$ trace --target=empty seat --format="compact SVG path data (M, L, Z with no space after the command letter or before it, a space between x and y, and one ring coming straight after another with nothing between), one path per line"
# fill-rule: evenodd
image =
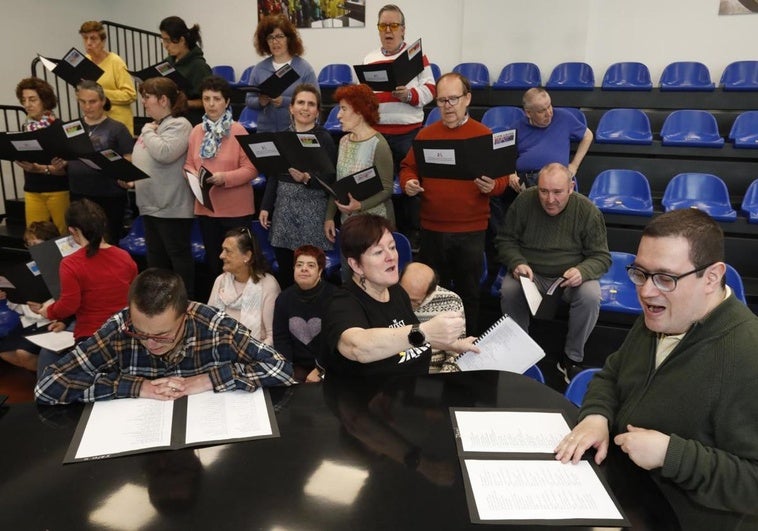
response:
M258 110L245 106L240 113L239 117L237 121L251 134L256 132L257 126Z
M620 62L610 65L605 74L602 83L602 90L643 91L652 90L652 82L649 69L645 64L637 62Z
M758 178L749 185L749 186L743 199L741 206L742 211L748 218L749 223L758 223Z
M630 144L651 145L653 139L649 117L641 109L611 109L604 113L600 119L596 130L595 139L596 143Z
M146 256L146 251L145 234L143 218L142 216L138 216L133 219L130 229L127 234L118 241L118 246L128 252L133 256Z
M525 116L524 112L520 107L510 106L498 106L489 108L482 117L481 122L495 132L511 129L515 128L521 119Z
M235 85L240 86L250 86L252 82L251 79L253 69L255 65L251 65L243 71Z
M441 118L441 112L439 107L433 107L429 113L425 121L425 126L428 126L440 120Z
M733 143L735 148L749 148L758 149L758 111L746 111L737 116L733 124L729 134L729 138Z
M733 267L726 263L726 283L732 290L735 297L745 304L747 304L743 282L741 276Z
M342 64L336 63L324 66L319 73L318 78L318 83L321 89L328 88L333 89L343 85L350 84L352 83L352 68L347 64Z
M649 183L646 177L638 171L625 169L609 169L598 174L593 183L588 197L603 212L644 216L653 216L653 203Z
M500 293L504 276L508 274L505 266L501 266L497 273L492 285L490 289L490 293L492 297L500 298L501 294Z
M707 111L701 110L677 110L667 116L661 129L662 145L667 146L684 146L721 148L724 143L724 138L720 136L717 122L714 116Z
M470 81L472 89L485 88L490 87L490 77L488 67L482 63L474 62L468 62L466 63L460 63L453 68L453 71L466 77Z
M544 376L542 372L537 365L533 365L526 370L523 374L528 377L533 379L545 385L545 380Z
M339 228L336 231L335 241L332 245L332 250L324 250L326 259L324 271L326 278L339 278L339 274L341 267L341 263L339 237Z
M634 254L611 251L612 260L610 269L599 279L601 294L600 310L605 311L636 315L642 313L635 286L629 278L626 267L632 264L636 258Z
M725 69L721 77L720 83L723 85L723 91L754 91L758 90L758 61L751 60L749 61L738 61L730 63Z
M711 80L710 72L705 64L693 61L681 61L671 63L664 68L659 83L661 91L711 91L715 90L715 85Z
M261 248L261 251L264 257L268 262L273 272L278 272L278 265L273 248L269 240L269 230L263 227L257 219L252 222L252 231Z
M398 270L401 271L409 262L413 261L412 252L412 248L409 239L401 233L397 232L393 232L393 236L395 241L396 247L398 254Z
M493 89L526 89L540 86L541 82L541 72L536 64L528 62L511 63L503 67L499 77L493 85Z
M737 214L730 204L730 199L727 187L723 180L713 174L695 173L680 173L670 181L664 192L662 203L666 211L687 208L695 208L707 213L717 221L736 221Z
M194 218L191 230L191 249L194 261L198 263L206 263L206 252L198 218Z
M587 120L585 114L580 109L573 107L557 107L557 109L561 109L566 111L570 113L581 123L586 127L587 125Z
M437 64L433 63L430 63L430 66L435 83L441 76L441 72L440 68Z
M251 182L253 189L262 193L265 191L265 187L267 182L267 179L265 175L260 172Z
M228 81L230 84L234 84L236 80L235 72L233 67L229 65L218 65L211 68L213 74L221 77Z
M339 106L335 105L330 111L326 121L324 124L324 128L331 133L341 133L342 131L341 125L337 118L337 115L339 111Z
M566 62L558 65L554 68L546 85L546 88L554 90L593 90L595 82L594 73L592 68L589 64L581 62Z
M575 376L574 377L569 384L564 394L566 398L578 407L582 405L584 395L585 395L589 384L591 380L600 369L598 368L590 368L582 371Z

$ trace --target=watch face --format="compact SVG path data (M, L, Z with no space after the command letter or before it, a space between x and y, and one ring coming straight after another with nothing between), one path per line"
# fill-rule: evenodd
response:
M416 347L420 347L425 343L426 339L424 334L418 328L414 326L411 331L408 335L408 339L412 346Z

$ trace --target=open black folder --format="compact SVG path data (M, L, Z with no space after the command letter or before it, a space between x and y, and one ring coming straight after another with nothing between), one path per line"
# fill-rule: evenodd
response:
M87 80L96 81L103 75L104 71L76 48L71 48L62 59L54 59L45 57L38 55L41 62L46 68L69 84L75 86L82 80Z
M276 98L282 94L286 89L298 80L300 76L290 64L286 64L277 70L259 85L252 85L248 86L242 85L238 85L233 88L245 92L258 92L272 98Z
M554 318L563 295L564 289L561 285L566 279L562 277L557 278L548 288L544 294L540 293L535 283L526 276L520 276L519 279L531 313L537 319L549 320Z
M463 140L413 140L413 148L419 176L426 177L472 180L483 175L493 178L514 173L517 155L515 130L508 130Z
M58 157L68 160L73 160L85 155L93 153L95 150L81 120L77 119L69 122L56 121L46 128L25 132L0 132L0 159L5 160L35 162L41 164L49 164L53 158Z
M111 178L127 182L131 182L147 178L149 178L149 176L126 159L111 149L108 149L97 152L95 152L80 156L78 159L91 168L102 173Z
M392 62L363 65L353 65L358 80L370 87L375 91L393 91L396 87L405 85L411 80L420 74L424 69L421 39L419 39L408 47L406 51L400 55Z
M210 191L213 186L209 179L213 174L202 165L197 175L185 170L185 174L191 189L197 201L208 209L213 212L214 208L210 194Z
M362 201L382 191L383 187L382 183L375 166L368 168L342 178L330 184L327 183L316 175L313 176L321 186L325 190L341 204L349 204L349 199L348 194L358 201Z
M179 89L186 91L189 87L189 83L186 78L179 73L169 62L163 61L138 71L129 71L130 75L142 82L146 81L148 79L158 77L166 77L175 82Z
M274 133L259 133L248 135L236 135L237 139L248 157L257 169L267 175L279 175L287 173L289 168L294 168L303 172L315 172L323 175L334 174L335 168L329 154L320 143L318 136L312 133L299 133L285 131Z

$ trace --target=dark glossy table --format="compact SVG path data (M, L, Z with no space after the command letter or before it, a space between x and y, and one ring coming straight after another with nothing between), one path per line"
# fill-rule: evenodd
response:
M0 530L171 529L347 530L436 530L499 529L507 526L471 524L449 415L448 406L561 409L573 423L578 412L562 395L529 378L510 373L484 372L408 377L343 385L336 382L270 390L281 437L204 448L162 452L62 465L63 456L71 440L82 406L44 407L31 404L12 405L0 409ZM650 492L651 485L636 484L625 471L615 473L612 463L600 471L622 488L621 504L636 529L667 529L658 519L662 510L637 495Z

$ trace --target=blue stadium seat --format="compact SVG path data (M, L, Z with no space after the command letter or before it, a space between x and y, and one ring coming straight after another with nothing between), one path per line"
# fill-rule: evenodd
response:
M651 217L653 213L653 203L649 183L646 177L638 171L625 169L611 169L602 171L595 179L588 196L591 201L603 212Z
M441 72L440 68L437 64L433 63L430 63L430 67L432 71L433 77L435 81L436 82L441 76Z
M327 88L332 89L337 88L343 85L351 84L353 80L352 75L352 68L347 64L342 64L336 63L324 66L319 73L318 78L318 83L321 89Z
M510 106L496 106L488 109L482 116L481 122L495 132L511 129L515 128L521 119L525 116L524 112L520 107Z
M229 65L218 65L211 68L214 75L219 76L227 80L230 84L234 84L236 81L236 75L233 67Z
M619 62L610 65L605 74L602 83L602 90L641 91L647 91L652 90L652 82L649 69L645 64L637 62Z
M265 187L267 182L267 179L265 175L260 172L253 180L252 178L251 184L254 190L262 193L265 191Z
M337 115L339 111L339 106L335 105L331 110L323 127L328 131L333 134L338 133L342 133L341 125L337 118Z
M263 227L257 219L252 222L252 231L258 242L261 248L262 253L264 257L268 262L273 272L278 272L278 264L276 260L273 248L269 240L269 230Z
M490 77L488 68L483 63L473 62L469 62L465 63L460 63L453 68L453 71L458 73L466 77L470 81L472 89L486 88L490 86Z
M523 90L541 85L541 72L536 64L528 62L516 62L504 66L499 77L493 85L493 89L516 89Z
M251 134L257 132L257 126L258 110L245 106L240 113L239 117L237 121Z
M649 117L641 109L610 109L601 116L597 127L595 137L596 143L627 144L651 145L653 138Z
M723 84L723 91L754 91L758 90L758 61L752 60L747 61L736 61L729 64L725 69L721 77L720 84Z
M132 224L127 234L119 240L118 246L127 251L133 256L143 257L146 256L146 250L145 235L143 218L142 216L138 216L133 219Z
M715 85L711 79L710 73L706 65L702 63L693 61L682 61L671 63L664 68L659 83L661 91L711 91L715 90Z
M324 250L326 257L326 263L324 273L327 278L339 278L339 274L341 267L341 260L339 246L339 230L337 229L334 243L331 250Z
M587 120L585 114L580 109L573 107L556 107L562 109L572 114L580 122L586 127L587 125Z
M523 375L531 378L545 385L545 380L544 376L542 372L537 365L533 365L526 370Z
M716 220L721 221L732 222L736 220L737 214L730 204L730 196L726 185L723 180L713 174L695 173L680 173L672 178L666 187L662 200L665 211L687 208L695 208L707 213Z
M501 266L497 273L492 285L490 291L491 296L498 298L501 296L500 291L502 286L502 282L505 275L508 274L505 266Z
M729 138L733 143L735 148L747 148L758 149L758 111L746 111L737 116L733 124L729 134Z
M406 236L398 232L393 232L393 236L395 240L396 247L398 254L398 270L401 271L409 262L413 261L412 250L410 242Z
M747 304L743 282L741 276L733 267L726 263L726 283L732 290L736 298L745 304Z
M741 206L741 210L748 218L748 222L754 224L758 223L758 179L755 179L749 186L743 199Z
M592 68L589 64L582 62L566 62L557 65L553 70L546 85L546 89L557 90L593 90L595 82L594 73Z
M602 311L637 315L641 313L642 309L638 300L635 286L629 278L626 267L634 262L635 254L611 251L612 262L610 269L599 280L601 291L601 302L600 307Z
M424 126L428 126L440 120L441 118L441 112L439 107L433 107L429 113L425 121Z
M255 65L251 65L243 71L235 85L240 86L249 86L253 83L251 79L253 68L254 70Z
M564 394L566 398L579 408L582 404L584 395L585 395L589 384L594 375L602 369L597 368L588 368L577 374L570 382Z
M706 110L677 110L667 116L661 129L662 145L667 146L681 146L721 148L724 144L724 138L720 136L717 122L714 116Z
M206 252L198 219L194 217L191 233L191 248L194 261L198 263L206 263Z

